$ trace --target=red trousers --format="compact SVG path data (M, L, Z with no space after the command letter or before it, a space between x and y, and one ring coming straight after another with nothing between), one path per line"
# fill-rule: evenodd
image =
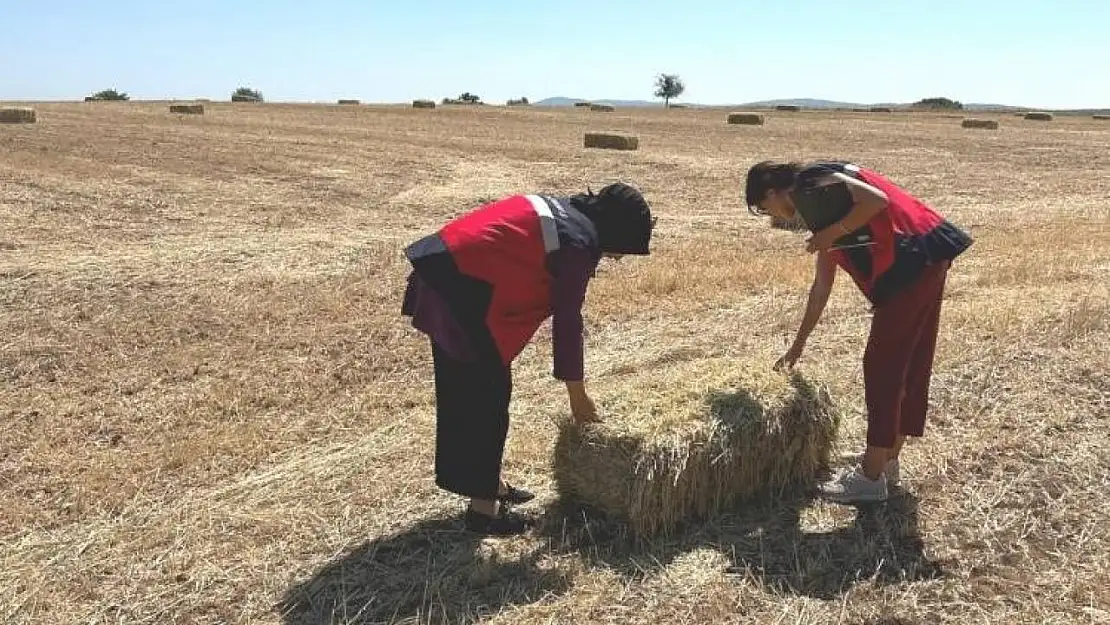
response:
M916 282L875 310L864 360L865 395L868 414L867 445L890 449L898 436L923 436L928 405L929 388L939 327L942 298L949 262L926 267Z

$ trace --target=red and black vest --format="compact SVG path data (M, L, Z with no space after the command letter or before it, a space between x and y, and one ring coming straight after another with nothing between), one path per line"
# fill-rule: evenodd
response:
M572 245L592 250L600 257L597 232L591 221L572 206L568 199L539 195L514 195L486 204L447 223L436 233L423 238L406 249L406 255L423 280L447 299L462 324L471 330L480 325L487 331L502 362L507 365L516 358L552 312L551 291L552 276L548 267L549 258L563 246Z
M868 235L872 245L833 250L829 254L839 266L849 273L864 295L874 304L881 304L915 281L926 266L955 259L973 243L972 238L924 202L914 197L880 173L851 163L834 161L810 164L799 174L797 187L802 188L833 172L845 174L885 192L890 204L856 233Z

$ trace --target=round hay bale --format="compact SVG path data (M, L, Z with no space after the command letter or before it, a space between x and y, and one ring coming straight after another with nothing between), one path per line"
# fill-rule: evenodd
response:
M591 148L620 150L637 150L639 146L638 136L624 134L603 132L587 132L584 136L584 148Z
M202 104L173 104L169 106L169 110L171 113L184 114L204 114L204 108Z
M419 100L414 100L412 103L412 107L418 109L432 109L436 108L436 104L434 101L421 99Z
M36 111L32 108L18 107L4 107L0 109L0 123L8 123L12 124L23 123L36 123L37 119Z
M776 111L797 112L801 110L801 107L797 105L777 105L775 108Z
M615 107L611 105L601 104L591 104L589 108L594 112L611 112L615 111Z
M764 117L762 113L748 112L733 112L728 114L727 119L727 124L752 125L764 125Z
M592 103L583 101L582 102L578 102L574 103L574 107L579 108L588 108L592 106Z
M356 99L340 99L336 102L340 105L359 105L361 100Z
M999 128L999 122L996 120L970 118L962 119L961 125L963 128L980 129L987 129L994 130Z
M892 113L893 109L889 107L870 107L868 110L873 113Z
M560 427L553 460L557 491L566 499L581 502L628 523L639 536L665 534L684 521L697 521L737 505L740 501L778 489L810 484L829 465L841 417L828 392L797 373L787 374L772 371L763 361L714 358L688 361L621 377L598 389L599 404L610 410L601 423L580 427L567 423Z
M1094 116L1093 114L1093 119L1098 120L1110 120L1110 115L1100 114L1095 114Z
M1054 119L1054 115L1052 113L1044 112L1029 112L1024 115L1024 119L1028 120L1037 121L1051 121Z

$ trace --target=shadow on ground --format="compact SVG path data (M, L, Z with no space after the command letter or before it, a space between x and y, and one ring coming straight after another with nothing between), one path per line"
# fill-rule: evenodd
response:
M482 549L480 536L463 531L460 516L426 520L400 533L367 542L320 570L308 580L291 588L277 607L287 625L322 625L411 621L423 623L469 623L509 606L533 603L553 594L563 594L569 587L569 580L556 570L543 570L536 562L547 551L541 548L507 560L499 560L493 551Z
M549 510L542 527L555 552L576 551L592 563L615 570L634 579L691 551L711 546L731 560L729 575L755 580L768 590L828 600L842 595L858 582L886 585L940 578L945 574L942 565L927 558L918 526L917 498L902 492L886 502L859 507L852 524L829 532L809 532L801 530L800 515L811 499L803 494L790 494L749 504L743 509L715 517L702 524L678 529L669 536L647 541L631 535L623 524L614 522L585 507L562 501Z

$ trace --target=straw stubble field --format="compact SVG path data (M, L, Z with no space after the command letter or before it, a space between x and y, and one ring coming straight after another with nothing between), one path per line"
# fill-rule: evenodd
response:
M1105 277L1110 270L1110 131L1096 122L1060 117L1048 124L1003 117L997 133L970 132L942 116L770 112L764 127L727 125L724 111L618 111L601 119L589 111L209 104L203 117L168 115L164 103L37 104L39 124L0 128L0 416L0 621L14 624L460 622L1096 623L1110 620L1110 436L1110 296ZM639 542L623 527L557 501L550 460L566 398L551 375L547 328L518 361L506 471L512 481L538 489L542 528L526 538L478 541L456 531L460 502L435 490L431 476L433 416L429 348L398 316L405 267L400 247L480 200L519 191L571 192L621 177L641 185L661 217L654 257L604 265L591 288L587 308L589 385L602 390L626 374L667 376L678 363L737 357L773 364L796 325L812 267L798 234L769 229L741 207L739 189L745 167L766 157L844 157L878 167L938 207L978 239L949 278L927 438L908 448L902 465L907 495L886 505L856 511L789 494L752 503L650 543ZM868 309L842 274L828 312L800 365L808 377L825 382L847 413L840 442L851 449L862 434L861 356L868 324ZM586 130L632 131L641 137L637 153L581 149Z

